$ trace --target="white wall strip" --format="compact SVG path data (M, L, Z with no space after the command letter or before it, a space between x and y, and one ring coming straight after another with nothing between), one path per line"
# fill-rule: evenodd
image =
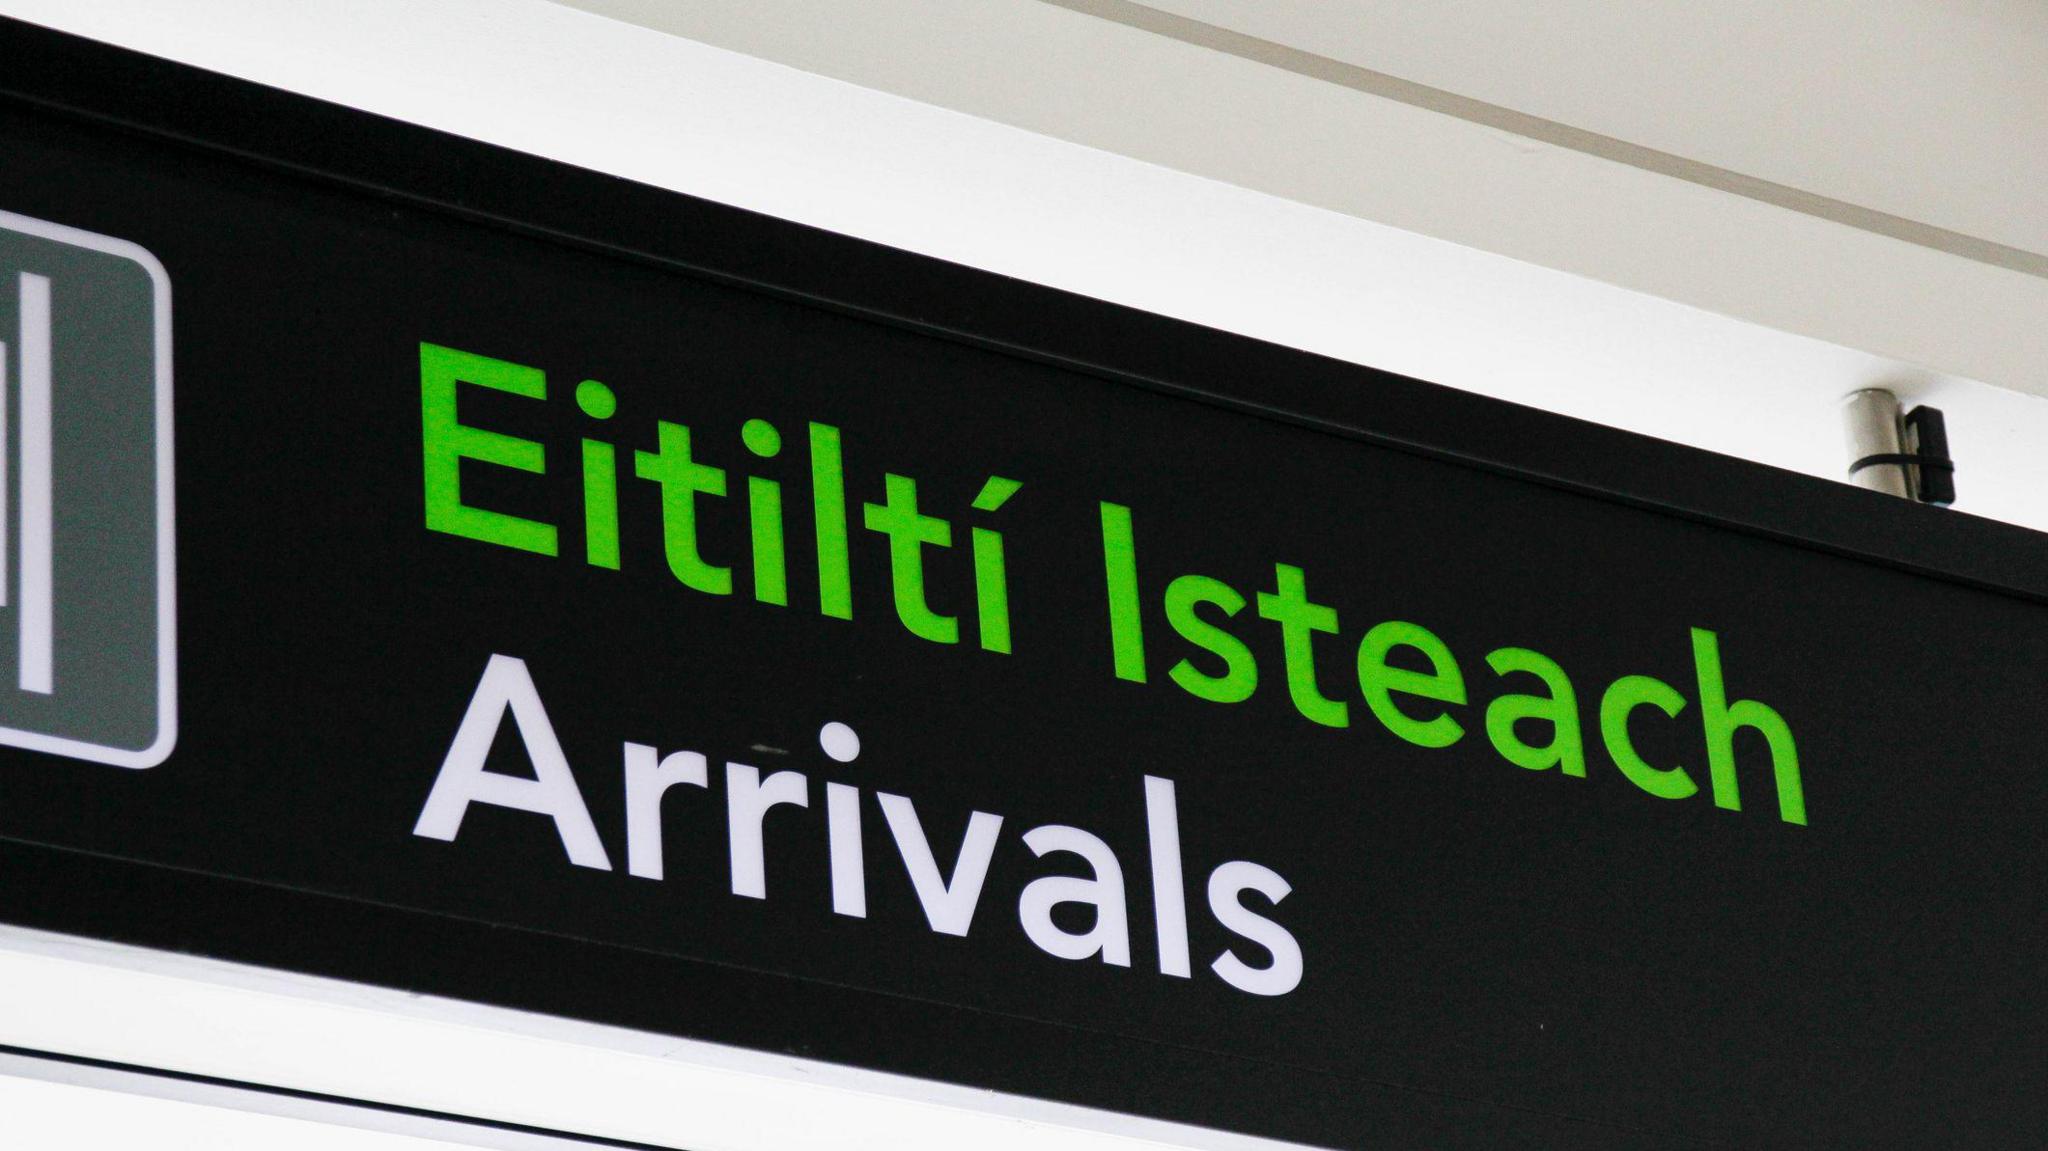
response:
M1093 1151L1189 1148L1204 1151L1277 1151L1289 1144L828 1064L11 927L0 927L0 1045L693 1151Z
M623 1146L577 1141L386 1112L368 1108L88 1066L63 1061L0 1053L0 1111L10 1146L45 1148L103 1148L134 1147L248 1151L443 1151L456 1147L481 1147L499 1151L595 1151Z

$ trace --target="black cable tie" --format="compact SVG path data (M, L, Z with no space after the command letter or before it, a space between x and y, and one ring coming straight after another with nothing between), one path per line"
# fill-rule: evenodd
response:
M1857 460L1850 465L1849 474L1853 475L1867 467L1882 465L1915 465L1927 470L1953 472L1955 467L1953 460L1912 454L1888 453L1867 456Z

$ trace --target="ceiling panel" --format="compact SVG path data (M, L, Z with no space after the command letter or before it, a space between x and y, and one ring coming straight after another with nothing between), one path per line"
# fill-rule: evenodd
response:
M1149 0L1151 8L1811 193L2041 254L2048 254L2048 5L2022 0L1903 0L1877 5L1825 0L1718 0L1680 5L1578 0Z

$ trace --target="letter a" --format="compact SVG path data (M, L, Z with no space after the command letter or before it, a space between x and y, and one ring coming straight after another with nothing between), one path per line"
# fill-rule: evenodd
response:
M470 802L477 802L551 816L572 864L609 871L611 866L565 756L523 660L494 653L485 670L414 829L414 835L454 842ZM485 771L488 752L509 709L537 777L531 780Z

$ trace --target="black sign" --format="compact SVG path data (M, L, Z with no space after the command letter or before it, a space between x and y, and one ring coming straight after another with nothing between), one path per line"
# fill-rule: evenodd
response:
M2037 536L1054 293L10 25L0 32L0 340L9 344L9 598L0 615L0 917L33 924L1334 1146L1617 1146L1823 1142L2008 1146L2046 1129L2043 1001L2048 546Z

